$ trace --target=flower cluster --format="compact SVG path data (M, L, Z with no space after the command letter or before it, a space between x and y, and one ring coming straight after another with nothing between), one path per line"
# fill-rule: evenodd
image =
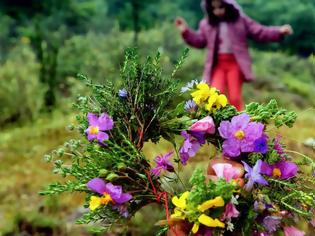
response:
M84 138L79 140L70 140L61 148L54 152L52 159L70 155L71 166L58 159L54 161L55 172L71 178L64 184L51 184L43 194L51 194L80 191L87 194L85 206L91 209L77 222L88 223L98 221L109 227L119 222L127 221L145 206L151 203L157 203L165 208L166 220L160 222L162 232L168 231L168 235L187 235L191 234L204 235L264 235L269 236L280 233L286 236L305 234L295 227L296 219L303 219L309 222L310 227L315 227L315 198L314 181L315 165L313 160L305 155L298 159L299 152L287 150L284 138L275 132L282 124L292 128L297 114L278 108L276 101L265 104L249 103L241 113L228 103L226 96L204 82L192 81L179 91L175 78L162 76L159 61L159 53L154 59L150 58L142 65L136 54L127 50L126 61L122 67L122 83L120 88L116 88L112 84L94 85L90 80L84 79L93 92L93 97L81 98L76 106L82 113L76 117L79 123L77 128ZM149 156L151 152L143 152L144 144L159 143L161 138L170 142L171 146L168 151L155 157ZM180 177L189 175L190 168L185 167L196 161L197 154L198 160L210 158L206 168L195 170L188 183ZM205 154L207 148L200 152L201 147L209 145L215 155ZM186 99L174 107L174 101L178 101L178 93ZM300 165L308 165L307 173ZM184 225L180 234L176 231ZM267 127L274 124L272 131Z

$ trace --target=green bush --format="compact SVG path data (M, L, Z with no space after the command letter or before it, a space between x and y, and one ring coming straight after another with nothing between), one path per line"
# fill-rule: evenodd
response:
M1 125L7 122L25 120L36 118L39 113L42 106L42 97L45 89L38 81L39 66L36 61L34 53L27 44L20 44L13 48L9 53L7 59L4 64L0 65L0 125Z

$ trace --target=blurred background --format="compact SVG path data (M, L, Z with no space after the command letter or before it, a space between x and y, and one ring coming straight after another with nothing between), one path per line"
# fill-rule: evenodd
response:
M84 74L94 81L100 83L109 80L119 85L119 71L126 47L137 45L141 55L146 56L160 50L165 73L170 73L174 64L186 46L183 42L173 23L176 16L183 16L191 27L195 28L203 16L199 1L193 0L44 0L0 0L0 159L0 235L98 235L98 228L92 225L86 226L75 226L74 221L85 211L82 207L83 196L76 194L70 194L59 197L42 197L37 194L49 183L63 180L52 173L52 165L45 163L43 156L69 139L79 136L74 132L70 132L66 127L75 121L75 113L71 107L77 96L89 93L84 85L75 79L78 72ZM315 56L315 0L279 0L275 1L255 0L238 0L246 13L257 21L267 25L291 24L294 30L294 35L288 37L283 42L265 45L251 43L251 48L257 80L253 83L245 85L244 94L246 102L256 101L266 102L275 97L281 106L298 112L299 116L295 128L280 130L289 149L297 150L314 158L315 134ZM156 221L165 217L162 210L157 206L151 206L137 215L129 227L128 235L153 235L157 228L153 225ZM200 78L202 73L205 51L192 49L183 67L176 76L184 84L193 79ZM158 146L146 144L145 151L150 158L164 151L168 146L164 143ZM207 159L207 150L204 150L190 167L189 171ZM314 231L301 223L302 228L314 236ZM110 235L118 235L125 231L123 227L118 232L113 231Z

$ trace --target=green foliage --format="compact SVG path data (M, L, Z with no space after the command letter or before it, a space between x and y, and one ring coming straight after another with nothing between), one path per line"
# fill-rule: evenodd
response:
M0 66L0 109L1 115L0 120L0 124L12 121L17 121L33 119L37 117L42 106L42 99L45 88L37 79L39 71L39 66L35 59L35 56L29 46L21 44L11 50L5 63Z

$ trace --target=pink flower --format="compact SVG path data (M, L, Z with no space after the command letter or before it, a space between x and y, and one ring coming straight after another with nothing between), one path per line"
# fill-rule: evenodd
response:
M225 163L218 163L212 166L212 167L217 177L222 178L223 178L228 182L229 182L233 179L236 179L238 176L238 172L237 168L233 167L231 164Z
M285 236L304 236L305 234L304 232L299 230L296 228L292 226L288 227L289 226L285 227L284 228L284 232Z
M190 131L197 132L204 132L210 134L214 134L215 132L215 125L213 120L212 117L208 116L200 120L195 123L190 127Z
M237 218L238 217L240 213L236 208L234 204L230 202L231 203L229 203L225 206L225 210L222 218L220 219L222 220L234 218Z

